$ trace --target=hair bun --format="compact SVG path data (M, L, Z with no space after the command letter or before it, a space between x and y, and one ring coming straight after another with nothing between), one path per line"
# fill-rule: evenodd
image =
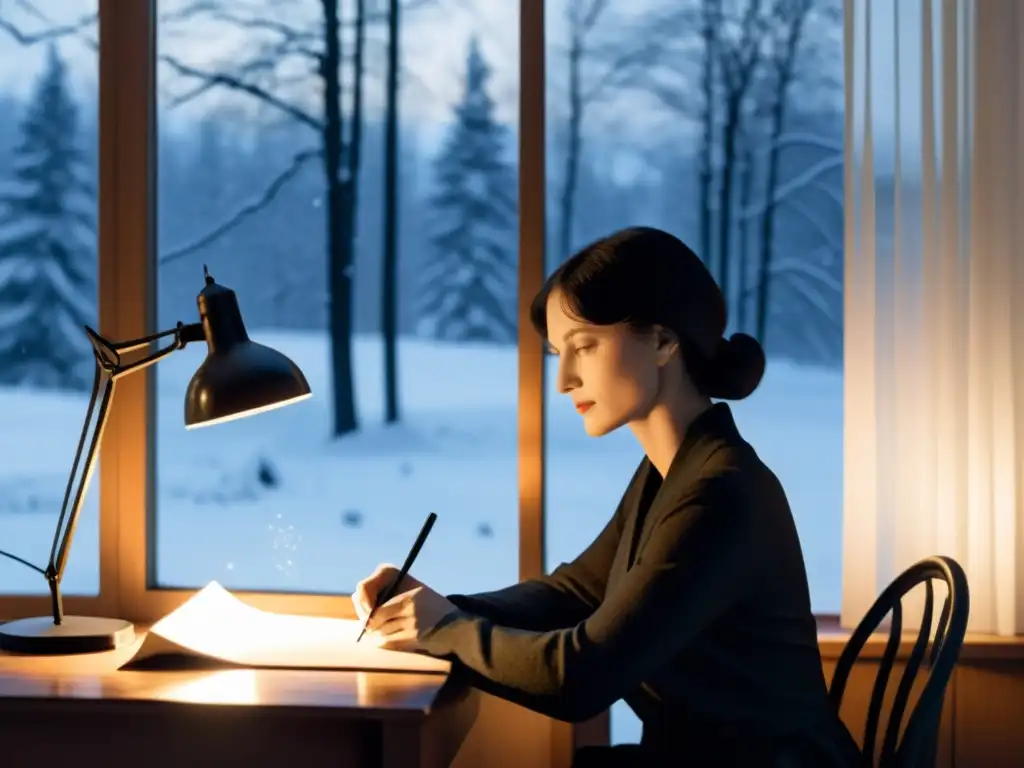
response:
M762 346L755 338L743 333L735 333L728 339L723 338L718 343L713 358L709 361L706 390L709 396L716 399L739 400L746 398L755 391L762 379L766 365L766 358Z

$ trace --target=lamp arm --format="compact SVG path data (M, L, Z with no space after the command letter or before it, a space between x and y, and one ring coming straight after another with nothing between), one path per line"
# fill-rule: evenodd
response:
M87 325L85 329L97 355L101 360L100 367L106 367L135 369L141 367L145 367L175 350L184 348L187 344L205 340L205 334L201 323L185 324L179 321L173 328L133 340L113 342L105 338ZM149 357L127 366L122 366L121 355L143 349L160 340L171 336L175 337L172 344Z
M180 322L172 329L126 342L111 342L86 325L85 329L93 348L97 365L90 400L65 493L55 532L48 565L44 572L50 591L53 617L56 625L62 624L63 610L60 586L66 566L71 544L96 462L97 452L108 419L110 403L113 397L116 381L123 376L147 368L177 350L184 348L188 343L205 339L203 327L200 323L186 324ZM157 341L171 336L175 339L172 344L131 363L124 363L120 355L147 347ZM76 489L75 480L87 440L88 447L84 456L84 466ZM88 430L98 403L98 415L90 438Z

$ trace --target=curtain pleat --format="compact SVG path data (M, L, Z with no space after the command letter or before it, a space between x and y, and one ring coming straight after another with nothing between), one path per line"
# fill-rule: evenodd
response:
M842 622L853 627L887 583L913 562L932 553L952 555L966 568L972 592L972 630L1005 634L1024 633L1024 327L1024 186L1024 5L1014 0L845 0L846 152L845 156L844 541Z

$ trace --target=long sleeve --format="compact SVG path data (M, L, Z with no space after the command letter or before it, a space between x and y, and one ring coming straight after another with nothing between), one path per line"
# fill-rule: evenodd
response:
M485 619L490 623L523 630L544 631L575 626L592 614L603 600L610 570L623 530L623 507L621 503L614 516L587 549L571 562L561 564L549 575L525 581L497 591L467 595L451 595L447 598L463 612Z
M563 720L582 721L601 712L672 660L688 642L736 603L759 577L759 520L748 492L732 472L709 477L655 520L642 555L589 616L571 628L548 631L529 631L502 626L482 617L456 611L448 615L421 642L426 653L452 658L464 667L473 685L539 712Z

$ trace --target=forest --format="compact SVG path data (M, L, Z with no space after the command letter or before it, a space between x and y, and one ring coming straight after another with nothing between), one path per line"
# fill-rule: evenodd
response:
M325 331L330 341L332 433L340 437L361 427L353 391L353 338L371 333L383 338L387 422L402 419L395 347L401 336L418 335L449 343L511 345L516 339L517 241L517 125L503 117L484 26L464 41L456 97L443 104L445 119L435 126L406 115L413 100L436 98L418 84L421 62L405 61L403 43L445 0L202 0L158 3L157 247L160 327L191 317L204 263L221 282L237 290L249 327ZM761 338L771 356L813 366L838 367L842 362L843 194L841 24L839 0L678 0L637 4L604 0L563 0L547 3L547 264L551 269L583 244L621 226L646 223L676 232L703 257L730 301L731 327ZM0 9L0 43L8 50L45 49L45 61L28 98L0 94L0 384L77 390L91 383L91 351L79 326L96 318L97 96L71 87L65 51L70 44L97 53L96 15L57 17L26 0ZM243 42L214 57L190 58L189 31L199 28Z

